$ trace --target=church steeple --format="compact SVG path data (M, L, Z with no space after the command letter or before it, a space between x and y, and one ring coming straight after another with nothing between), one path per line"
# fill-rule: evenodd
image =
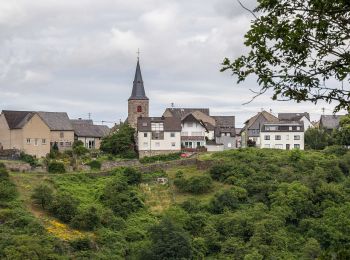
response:
M138 57L137 63L134 80L133 83L133 87L131 95L129 99L130 100L148 100L148 98L145 93L144 85L142 77L141 69L140 66L139 59Z
M137 59L137 64L136 69L131 96L128 100L128 122L133 128L137 129L137 122L139 117L148 117L149 115L149 100L145 93L145 91L142 77L139 59L139 56Z

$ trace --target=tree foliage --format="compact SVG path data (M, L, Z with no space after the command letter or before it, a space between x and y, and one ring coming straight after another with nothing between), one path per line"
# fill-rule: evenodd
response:
M323 129L313 128L309 128L305 133L305 146L310 149L319 150L321 150L332 143L332 139L330 134L325 130Z
M136 156L135 147L135 142L134 138L135 130L130 125L125 123L126 124L122 124L118 130L110 135L106 137L102 140L100 149L105 152L127 158L133 158Z
M258 0L258 6L251 12L255 17L251 24L250 30L245 34L245 44L249 49L249 53L231 61L228 57L224 59L222 71L229 70L238 77L238 83L244 81L251 75L255 75L260 88L256 95L264 93L268 90L272 90L274 100L294 100L298 102L305 101L316 103L321 100L336 103L335 110L350 109L349 96L349 76L350 54L348 49L350 30L350 2L342 0L296 0L292 1L286 0Z

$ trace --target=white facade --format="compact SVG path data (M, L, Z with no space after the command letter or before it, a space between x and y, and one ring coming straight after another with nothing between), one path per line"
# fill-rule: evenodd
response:
M181 150L181 137L180 132L164 132L164 138L162 139L156 139L152 138L152 132L143 132L139 131L138 134L138 150L141 151L172 151L176 152Z
M313 128L314 127L310 120L304 116L299 120L302 121L304 124L304 131L305 131L310 128Z
M304 150L304 132L280 132L278 131L274 132L270 131L272 132L261 132L260 135L260 141L261 143L260 148L265 148L282 149L286 150L293 149L297 149Z
M205 137L207 136L207 131L205 127L201 124L199 122L187 121L183 121L182 124L181 139L182 145L186 148L192 148L194 149L200 146L204 146L206 145L206 141ZM214 133L211 134L214 135Z

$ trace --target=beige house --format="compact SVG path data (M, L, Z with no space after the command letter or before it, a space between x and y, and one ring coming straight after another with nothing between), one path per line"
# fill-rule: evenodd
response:
M50 147L56 142L60 150L71 148L74 138L74 131L67 114L63 112L46 112L24 111L12 111L4 110L0 115L0 146L4 149L17 149L31 155L38 157L46 156L50 151Z
M78 119L76 120L70 120L72 125L74 129L74 132L75 140L79 140L83 142L85 147L89 149L99 149L100 147L102 138L106 136L110 133L110 130L108 126L104 125L94 125L92 120L88 120Z

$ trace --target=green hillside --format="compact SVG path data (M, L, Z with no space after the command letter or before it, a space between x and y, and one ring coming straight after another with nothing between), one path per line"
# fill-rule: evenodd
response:
M350 259L350 153L341 148L331 147L321 152L245 149L203 155L199 158L209 166L206 170L199 170L194 166L171 169L166 172L142 173L129 168L115 170L108 176L86 173L66 174L10 173L8 177L5 169L0 166L0 259L11 259L318 259ZM158 177L167 177L168 183L164 185L156 181Z

